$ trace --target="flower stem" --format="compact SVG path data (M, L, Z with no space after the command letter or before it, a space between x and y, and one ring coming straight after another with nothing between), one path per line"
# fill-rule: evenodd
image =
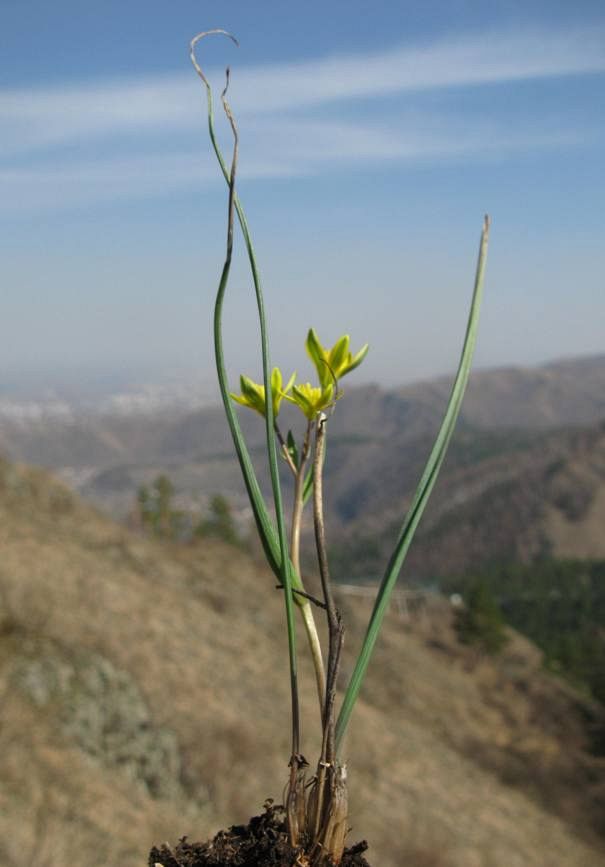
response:
M331 859L331 863L339 863L344 843L342 829L346 827L346 768L336 762L335 735L335 715L334 711L337 679L344 636L342 622L333 597L327 556L323 510L323 468L327 417L322 413L317 420L313 472L314 525L317 553L328 625L329 644L327 677L322 719L322 749L312 792L309 799L308 828L314 847L313 863L323 863L324 857Z
M290 548L291 559L297 573L301 575L300 564L300 539L304 504L303 495L306 463L309 454L313 422L309 421L307 427L301 451L299 465L296 471L292 518ZM323 719L325 696L325 674L319 637L316 630L309 605L303 607L302 615L311 650L317 685L320 713ZM311 633L307 627L313 628Z

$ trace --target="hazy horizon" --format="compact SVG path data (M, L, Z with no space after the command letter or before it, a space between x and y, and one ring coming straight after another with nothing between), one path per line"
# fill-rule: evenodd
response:
M220 403L220 395L214 370L206 371L185 367L164 369L148 367L128 368L67 368L3 370L0 376L0 399L20 401L37 400L72 400L80 402L150 387L165 389L166 394L190 386L194 388L193 401L212 402ZM379 381L372 377L364 376L362 370L358 370L356 378L351 377L343 384L347 388L374 385L386 390L415 385L455 376L455 366L449 369L438 370L425 376ZM471 374L513 369L536 370L553 365L605 359L605 353L590 353L583 355L563 356L547 358L532 364L522 365L518 364L502 365L474 364ZM237 387L237 374L233 373L233 386ZM306 369L300 373L306 375ZM259 382L262 375L259 371Z

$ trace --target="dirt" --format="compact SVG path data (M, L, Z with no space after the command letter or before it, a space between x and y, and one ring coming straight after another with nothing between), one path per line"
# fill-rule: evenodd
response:
M220 831L213 839L203 843L189 843L186 837L182 838L174 849L165 844L159 848L153 847L149 856L149 867L218 867L310 867L310 862L303 852L304 847L292 848L288 841L283 807L266 802L264 814L252 818L247 825L235 825L228 829ZM367 850L367 843L362 841L346 849L340 867L371 867L362 854Z

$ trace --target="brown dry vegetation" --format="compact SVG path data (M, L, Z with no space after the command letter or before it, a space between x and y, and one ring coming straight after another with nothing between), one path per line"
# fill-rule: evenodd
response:
M143 864L150 844L185 835L203 839L222 826L247 820L269 796L279 799L287 776L289 699L281 596L270 573L241 553L209 541L198 547L173 547L136 536L99 515L43 473L2 463L0 469L0 690L2 709L0 736L0 862L7 867L132 867ZM431 599L409 622L391 611L347 744L354 838L368 837L370 862L381 867L594 867L605 862L605 848L598 832L604 806L605 772L603 760L589 755L585 715L598 713L561 684L542 673L538 651L515 635L497 664L456 646L446 604ZM305 753L314 758L318 725L310 670L303 660ZM359 639L369 602L342 596L349 655Z

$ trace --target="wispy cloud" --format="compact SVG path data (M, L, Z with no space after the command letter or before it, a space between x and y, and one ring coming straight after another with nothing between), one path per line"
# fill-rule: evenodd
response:
M479 85L605 71L605 28L601 26L564 32L513 34L486 34L448 39L421 46L405 46L379 54L334 57L235 69L231 97L235 109L246 121L247 153L241 157L243 177L311 174L331 165L380 159L440 159L573 143L578 138L559 129L508 129L504 123L489 125L466 118L463 126L454 119L427 114L395 120L390 116L360 124L343 123L313 115L313 110L330 103L369 97L380 98L407 91ZM162 193L209 181L211 176L191 151L178 151L185 133L202 128L204 95L194 74L152 76L134 80L108 80L49 89L0 90L0 158L5 159L0 179L4 209L47 207L91 200ZM154 153L135 158L128 156L127 139L135 137ZM86 149L80 162L65 159L65 147ZM109 159L107 145L119 156Z
M314 107L330 102L371 96L378 97L398 92L511 81L605 71L605 26L562 33L492 34L445 40L422 47L403 47L380 54L348 56L236 69L230 98L240 114L255 114ZM149 77L144 79L97 82L51 89L0 90L0 122L4 129L2 147L41 147L82 137L119 134L148 129L183 129L199 124L197 109L204 95L192 73Z
M196 190L220 179L217 172L201 163L199 154L191 151L178 151L142 157L99 159L92 161L63 162L47 167L38 167L0 171L0 187L3 191L0 201L0 214L24 213L84 205L90 201L101 202L164 195L179 191ZM275 165L259 161L249 161L247 169L239 174L250 179L268 177L291 176L290 165Z
M282 110L293 106L304 107L340 100L364 97L376 97L400 92L483 84L603 71L605 67L605 27L563 33L485 34L441 40L422 47L402 47L379 54L344 56L279 66L270 66L244 71L237 85L242 110L267 111Z
M481 125L451 128L422 133L402 130L383 130L370 126L298 120L284 124L274 120L262 130L262 136L248 136L249 147L242 153L238 174L241 181L263 178L290 178L316 175L326 170L340 170L366 163L442 162L472 157L476 160L500 158L508 154L535 148L552 149L577 144L577 135L573 133L522 133ZM220 173L211 162L202 159L198 151L189 149L147 155L58 162L48 165L0 170L0 215L67 208L88 203L160 196L182 191L194 191L220 181Z

